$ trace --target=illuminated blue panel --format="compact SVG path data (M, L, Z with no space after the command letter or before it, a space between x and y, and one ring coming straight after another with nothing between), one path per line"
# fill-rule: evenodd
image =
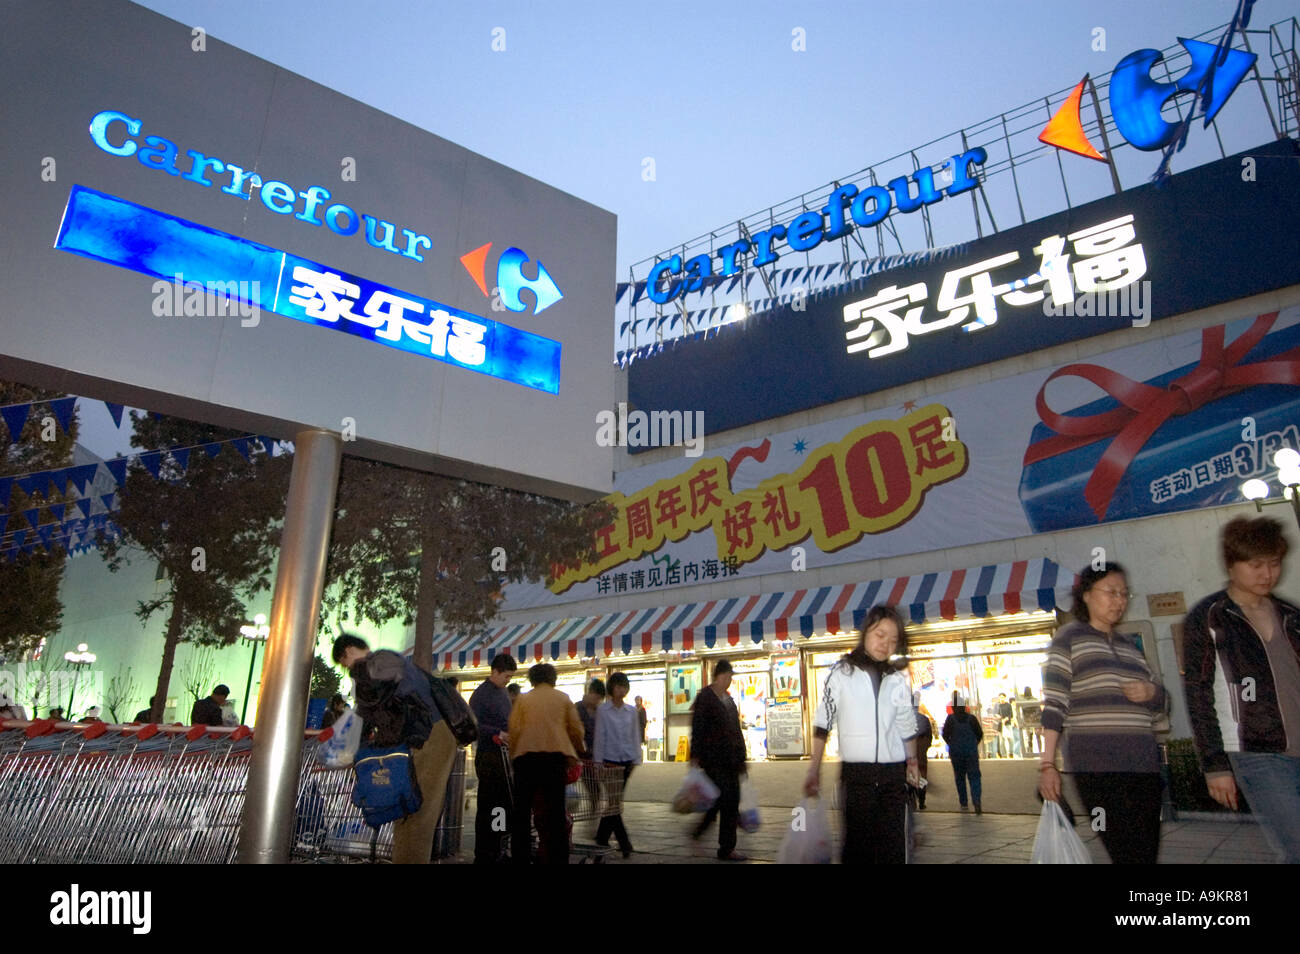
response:
M77 185L73 187L54 247L172 282L182 275L186 285L216 283L232 297L288 318L341 331L380 344L441 361L557 395L560 387L561 343L244 239Z

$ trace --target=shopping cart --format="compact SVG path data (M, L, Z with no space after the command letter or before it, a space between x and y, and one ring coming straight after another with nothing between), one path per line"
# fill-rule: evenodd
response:
M236 858L253 734L247 727L119 725L43 721L0 721L0 863L232 863ZM350 800L354 776L351 769L329 769L318 760L319 743L329 737L329 730L305 733L296 804L294 861L374 860L391 857L391 826L371 832ZM465 752L461 751L448 786L448 804L434 844L436 857L448 857L460 850Z
M310 759L305 752L298 794L295 829L294 860L318 863L338 863L386 860L392 856L392 824L386 824L377 829L370 828L351 799L355 778L352 767L332 768L315 758L320 745L331 737L331 729L319 733L312 746ZM435 834L432 853L435 860L454 858L460 850L465 798L466 750L459 748L447 784L443 810Z
M602 863L610 856L611 848L592 843L578 842L574 837L575 823L595 821L622 813L624 781L624 768L599 764L588 760L580 763L581 769L578 779L566 785L566 826L568 831L570 857L578 863ZM507 745L501 745L500 749L505 767L505 774L510 795L510 815L513 823L515 794L513 768ZM539 856L539 843L537 833L537 821L543 811L539 802L530 814L532 824L530 839L533 859Z

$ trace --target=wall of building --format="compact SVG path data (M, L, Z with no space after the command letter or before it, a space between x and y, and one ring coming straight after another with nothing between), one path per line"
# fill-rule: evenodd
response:
M717 600L760 592L778 592L1046 557L1074 572L1091 562L1098 547L1130 570L1130 587L1135 593L1127 618L1151 621L1155 630L1160 668L1173 697L1173 737L1190 736L1171 627L1181 622L1181 616L1151 616L1146 598L1151 594L1181 592L1188 607L1226 583L1218 546L1220 527L1235 516L1254 513L1253 506L1239 504L1160 516L846 564L607 597L504 613L500 625L550 619L583 617L643 608ZM711 447L757 443L771 434L899 405L966 386L1089 359L1117 348L1158 340L1250 315L1275 311L1300 304L1300 285L1221 305L1140 327L1133 327L948 374L711 436L703 451L708 456ZM620 449L616 463L621 472L682 456L681 448L666 447L632 455ZM1300 570L1292 558L1279 585L1279 592L1300 598ZM1294 542L1300 542L1285 508L1270 508L1265 512L1284 521ZM619 375L621 401L626 399L626 374ZM1042 320L1085 321L1089 318L1057 318ZM987 413L996 415L999 408L990 405Z

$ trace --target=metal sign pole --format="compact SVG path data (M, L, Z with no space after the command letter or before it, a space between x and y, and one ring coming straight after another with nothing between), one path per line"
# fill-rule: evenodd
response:
M265 653L260 706L248 777L238 851L238 863L285 863L289 861L312 661L315 650L327 552L342 453L340 436L325 430L307 430L296 435L294 457L272 607L271 629Z

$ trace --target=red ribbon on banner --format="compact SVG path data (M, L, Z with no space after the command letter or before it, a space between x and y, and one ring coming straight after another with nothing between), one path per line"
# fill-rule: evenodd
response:
M1259 315L1249 329L1225 349L1225 325L1210 326L1202 331L1202 351L1198 365L1163 388L1148 385L1095 364L1073 364L1061 367L1049 376L1037 394L1036 405L1041 421L1057 433L1028 447L1023 466L1108 438L1113 438L1097 463L1085 487L1084 497L1100 522L1104 518L1114 495L1130 464L1149 439L1169 418L1190 413L1213 401L1261 384L1300 384L1300 347L1266 360L1239 367L1239 362L1265 337L1277 319L1277 312ZM1047 406L1045 389L1053 379L1074 375L1095 384L1120 403L1121 407L1103 413L1076 417L1056 413Z

